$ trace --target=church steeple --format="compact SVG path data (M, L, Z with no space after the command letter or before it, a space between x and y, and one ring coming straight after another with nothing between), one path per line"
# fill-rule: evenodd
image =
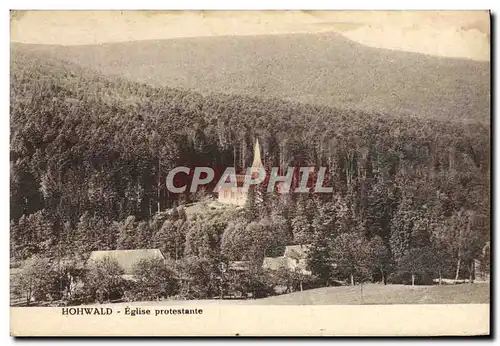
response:
M254 147L253 162L251 167L256 168L263 168L264 166L261 160L261 158L260 145L258 140L257 138Z

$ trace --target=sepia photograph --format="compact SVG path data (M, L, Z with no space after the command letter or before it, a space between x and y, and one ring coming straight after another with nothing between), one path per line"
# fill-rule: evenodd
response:
M358 330L338 323L328 316L367 311L378 324L367 323L362 335L436 335L489 334L491 233L491 124L490 11L152 11L86 11L10 10L10 274L11 334L15 336L64 335L351 335ZM408 316L423 324L440 319L434 329L384 329L389 318L403 323ZM446 331L456 318L472 330ZM245 329L257 323L266 310L265 329ZM468 314L464 311L482 312L475 322L465 322ZM220 329L200 326L212 318ZM235 321L231 310L250 317ZM450 318L435 309L455 309ZM301 321L300 314L310 315L308 322Z

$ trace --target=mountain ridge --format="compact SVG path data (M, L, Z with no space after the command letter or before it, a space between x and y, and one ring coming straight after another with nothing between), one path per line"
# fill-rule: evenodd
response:
M142 41L79 46L54 46L32 45L16 43L11 47L22 47L66 60L81 66L91 68L104 74L119 75L130 80L153 85L193 90L205 94L212 92L268 98L272 98L373 112L384 112L450 119L489 121L490 103L489 88L490 78L489 63L451 58L440 58L420 53L413 53L368 47L350 40L338 34L324 33L262 36L226 36Z

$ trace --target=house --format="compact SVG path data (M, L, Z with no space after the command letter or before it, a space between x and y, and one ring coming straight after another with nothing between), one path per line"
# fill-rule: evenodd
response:
M274 271L284 270L298 274L301 274L300 279L300 290L303 291L303 282L307 277L311 277L312 273L311 271L307 269L307 253L308 245L293 245L289 246L286 246L283 256L275 257L265 257L262 265L263 269ZM293 287L289 281L286 285L279 285L274 288L275 292L279 294L287 292L293 292Z
M295 266L295 261L290 258L282 256L278 257L265 257L262 265L263 269L274 270L287 269L291 269Z
M285 247L284 256L299 260L308 258L307 257L307 253L310 247L310 244L302 244L298 245L290 245Z
M298 272L304 275L310 275L313 273L307 269L307 252L310 246L311 245L291 245L286 247L283 256L277 257L265 257L262 265L264 269L275 270L286 269Z
M134 267L139 261L149 259L156 259L166 261L166 258L163 254L161 250L157 249L135 249L131 250L115 250L95 251L91 252L86 264L90 265L94 262L109 258L116 261L120 267L125 271L123 277L127 279L132 279Z
M224 204L228 204L232 205L241 206L245 205L247 198L248 192L244 190L245 175L237 174L236 177L236 187L223 187L217 190L218 196L218 202Z

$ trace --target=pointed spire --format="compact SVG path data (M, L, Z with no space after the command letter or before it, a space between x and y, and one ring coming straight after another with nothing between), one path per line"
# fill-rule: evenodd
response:
M253 162L251 167L260 168L261 168L264 166L261 160L261 156L260 147L258 139L257 138L255 144L254 149Z

